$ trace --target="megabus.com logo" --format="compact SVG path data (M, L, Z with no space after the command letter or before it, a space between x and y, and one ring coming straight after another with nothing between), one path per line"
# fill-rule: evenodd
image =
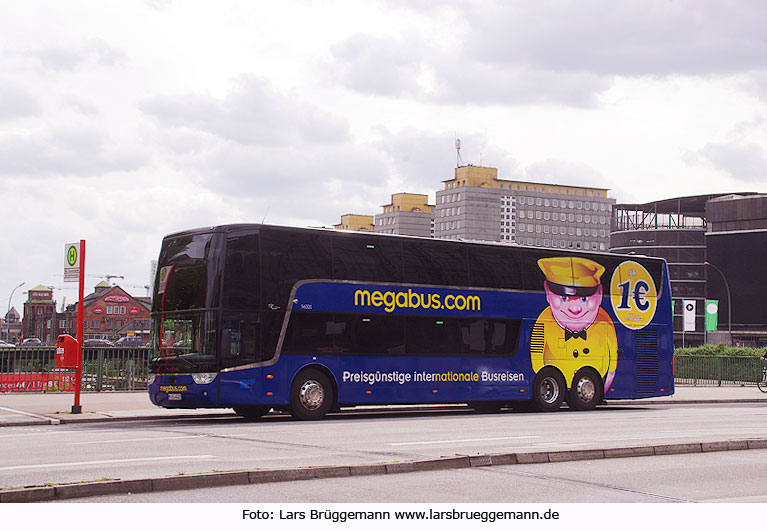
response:
M411 288L406 291L380 291L356 290L354 294L354 306L383 308L387 313L391 313L396 309L424 309L470 311L481 311L481 298L475 295L450 294L443 296L437 293L416 293Z

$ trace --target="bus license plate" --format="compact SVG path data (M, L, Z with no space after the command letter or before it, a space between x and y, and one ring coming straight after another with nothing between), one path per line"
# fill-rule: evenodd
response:
M168 400L173 401L179 401L183 398L182 397L181 393L169 393L168 396Z

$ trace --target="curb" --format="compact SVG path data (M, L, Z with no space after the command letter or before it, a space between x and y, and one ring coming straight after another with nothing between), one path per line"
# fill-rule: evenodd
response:
M155 492L304 480L445 470L493 466L546 463L661 455L700 453L740 450L767 449L767 438L708 442L658 445L601 449L519 453L492 454L473 456L462 456L406 462L284 469L269 469L246 471L235 471L132 480L115 480L0 490L0 503L16 503L39 502L108 495Z
M216 413L178 414L143 415L127 417L101 417L79 418L75 417L67 418L56 417L51 414L47 416L29 413L35 420L21 420L4 422L0 420L0 428L7 427L86 423L116 421L176 420L185 419L218 418L239 418L235 413ZM763 403L767 401L767 397L762 398L747 398L715 399L667 400L654 400L650 404L663 405L699 404ZM633 405L646 405L650 403L646 400L637 400L613 401L606 405L610 406ZM449 408L456 407L456 404L447 404Z
M0 422L0 428L41 425L75 424L86 423L113 422L136 421L159 420L177 420L190 419L213 418L223 418L238 417L233 413L200 413L202 414L172 415L151 415L123 417L107 417L73 418L43 417L48 420L41 419Z

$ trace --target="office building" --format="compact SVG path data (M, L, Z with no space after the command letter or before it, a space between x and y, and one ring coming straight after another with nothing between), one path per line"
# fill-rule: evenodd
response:
M675 346L695 346L705 343L725 343L759 346L767 345L767 284L758 280L767 260L767 195L741 193L704 195L667 199L641 204L617 204L613 210L610 245L611 251L619 253L634 253L665 258L668 263L674 307ZM716 330L706 330L706 300L716 300L718 305ZM685 312L689 316L685 326Z
M444 182L444 189L436 193L435 238L490 241L549 248L606 251L609 245L610 216L615 200L607 196L607 189L499 179L497 168L471 166L463 166L455 169L455 177Z
M382 213L375 215L375 233L397 234L426 237L434 237L434 218L435 206L428 203L428 196L424 194L417 194L403 193L392 194L390 203L382 206Z
M369 232L374 232L374 217L370 215L351 214L341 215L341 223L334 225L334 229L339 230L347 230Z

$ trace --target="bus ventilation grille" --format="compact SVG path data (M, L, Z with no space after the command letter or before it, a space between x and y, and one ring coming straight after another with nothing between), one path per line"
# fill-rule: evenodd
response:
M658 375L658 339L656 330L638 330L635 337L636 343L637 365L637 392L640 394L653 394L656 392Z
M538 322L533 325L531 335L530 346L531 354L536 354L542 356L544 351L545 342L544 341L544 325L542 322Z

